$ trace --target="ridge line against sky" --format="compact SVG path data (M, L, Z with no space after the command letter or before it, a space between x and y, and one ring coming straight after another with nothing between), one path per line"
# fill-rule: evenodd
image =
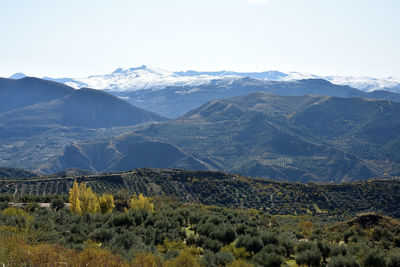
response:
M196 70L201 71L214 71L225 70L255 72L274 70L286 72L294 71L323 75L341 75L381 77L400 76L400 42L399 27L400 1L394 0L206 0L199 1L189 0L122 0L118 1L102 0L71 1L61 0L57 1L1 0L0 7L2 11L0 33L2 37L0 44L0 76L7 77L17 72L40 77L83 77L95 74L109 73L119 67L128 68L144 64L172 71Z

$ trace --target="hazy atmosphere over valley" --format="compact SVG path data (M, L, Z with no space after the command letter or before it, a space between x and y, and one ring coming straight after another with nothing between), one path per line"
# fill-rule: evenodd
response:
M393 0L213 0L53 1L0 1L0 63L0 266L127 266L150 267L184 266L381 267L400 266L400 43L400 2Z

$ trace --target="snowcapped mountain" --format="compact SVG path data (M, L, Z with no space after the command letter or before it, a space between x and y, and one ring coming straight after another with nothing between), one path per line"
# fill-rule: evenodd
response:
M144 89L154 89L152 90L162 89L168 86L186 86L184 85L194 86L208 83L214 79L221 79L227 77L240 77L226 73L216 74L203 74L199 73L196 75L188 75L177 73L155 68L150 68L144 65L136 68L129 68L125 69L119 68L110 74L102 75L95 75L83 78L63 78L59 79L45 78L46 79L64 83L72 87L77 88L87 87L97 89L107 90L116 92L121 91L132 91Z
M385 90L395 92L400 92L400 77L375 78L367 77L363 76L359 77L343 76L325 76L321 77L335 84L342 85L348 85L355 88L365 91Z
M196 86L205 84L209 84L212 80L223 80L227 82L246 77L263 80L276 81L292 81L304 79L324 79L338 85L347 85L364 91L385 90L395 92L400 92L400 77L375 78L367 77L339 76L320 76L306 73L296 72L290 72L286 73L277 71L253 72L218 71L204 72L191 70L185 71L173 72L161 69L148 67L144 65L136 68L119 68L110 74L100 75L96 75L80 78L51 78L45 77L44 79L60 82L75 88L79 88L86 87L116 92L121 92L134 91L144 89L160 90L168 86Z
M27 76L23 73L20 72L16 73L9 77L9 79L20 79L25 77Z

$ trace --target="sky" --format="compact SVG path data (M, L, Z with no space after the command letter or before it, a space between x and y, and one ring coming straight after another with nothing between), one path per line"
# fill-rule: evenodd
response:
M205 71L211 70L258 71L272 70L305 72L320 75L342 75L384 77L393 76L400 78L400 0L165 0L0 0L0 77L7 77L17 72L39 77L82 77L90 75L110 73L119 67L126 68L144 65L175 71L192 69Z

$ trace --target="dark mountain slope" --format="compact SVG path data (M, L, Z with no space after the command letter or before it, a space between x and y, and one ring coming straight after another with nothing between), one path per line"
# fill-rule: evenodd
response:
M4 129L0 135L2 136L23 135L29 135L33 134L57 127L73 127L96 128L102 128L133 125L146 122L161 121L165 120L164 118L155 114L133 106L125 101L101 91L84 88L86 89L75 90L70 94L45 103L40 103L20 109L7 112L0 115L0 128Z
M209 169L206 164L182 151L177 147L171 144L156 142L142 141L130 136L129 137L116 139L110 142L98 142L95 144L74 144L66 148L63 156L58 159L45 171L50 173L65 168L76 168L85 169L97 172L108 172L114 170L125 171L140 167L149 166L157 166L157 168L176 168L199 169Z
M38 175L30 171L28 171L21 169L16 168L0 167L0 179L9 178L29 178L38 176Z
M72 93L76 90L63 84L58 83L31 77L26 77L21 79L12 79L0 78L0 113L36 104L42 102L47 102Z
M124 126L137 124L145 122L158 121L162 121L166 119L155 114L136 107L131 105L125 101L109 94L98 90L83 88L63 98L62 105L58 108L63 114L61 125L70 126L79 126L91 128L101 128L117 126Z

